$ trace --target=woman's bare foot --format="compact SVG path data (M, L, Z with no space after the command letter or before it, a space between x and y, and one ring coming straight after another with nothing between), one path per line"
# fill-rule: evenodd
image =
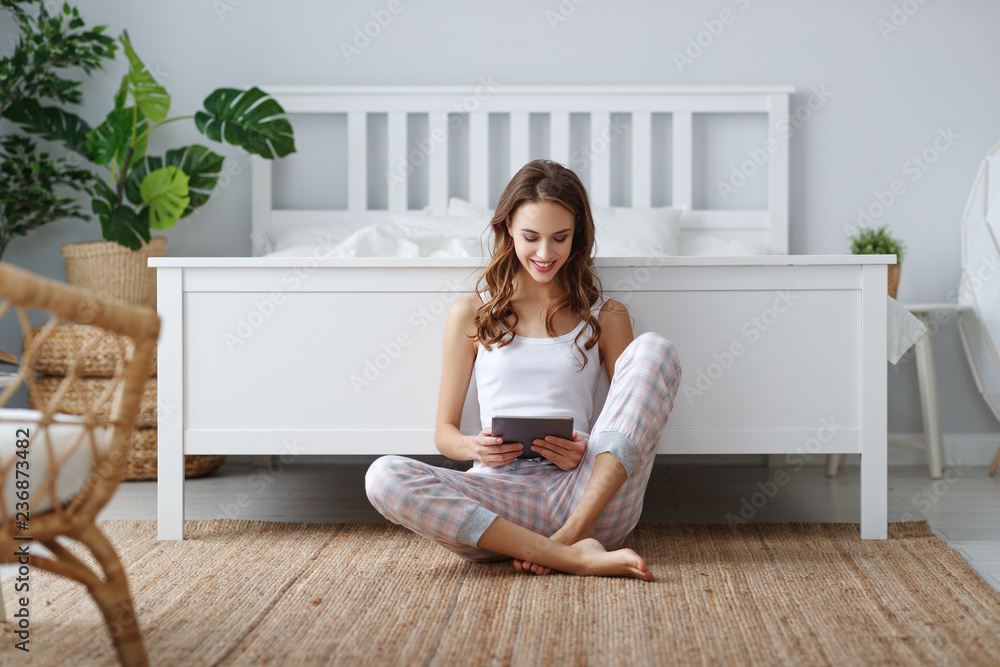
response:
M572 546L581 552L580 570L573 573L578 574L612 576L629 576L651 581L655 578L643 558L630 549L624 548L609 552L604 547L597 539L588 538L576 543Z
M614 576L629 576L651 581L655 578L643 558L630 549L620 549L609 553L597 539L587 538L572 545L579 553L579 566L571 574ZM515 570L533 573L537 575L545 575L551 572L551 568L515 558L514 563Z
M527 561L515 558L513 562L514 569L520 572L529 572L538 575L546 575L552 572L551 568Z

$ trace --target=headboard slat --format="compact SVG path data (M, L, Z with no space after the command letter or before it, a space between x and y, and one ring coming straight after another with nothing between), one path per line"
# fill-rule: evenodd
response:
M550 113L550 159L565 165L569 165L570 149L569 151L570 139L570 129L569 112L560 111Z
M469 200L474 203L489 208L489 115L484 112L474 112L469 114Z
M631 206L635 208L645 208L652 206L651 172L652 168L652 114L647 111L631 113Z
M672 206L692 209L693 193L693 132L692 113L688 111L673 112L672 125L673 159L672 164L672 187L673 197Z
M266 231L272 226L272 162L254 154L251 158L252 181L251 186L251 242L253 253L259 256L267 247Z
M347 172L348 194L348 209L352 211L362 211L367 209L368 196L367 181L367 113L354 111L347 114L347 130L348 166Z
M530 150L529 141L529 112L511 112L510 118L509 174L510 178L525 164L529 161Z
M394 211L403 211L407 210L408 188L408 175L410 171L407 167L407 113L403 111L393 111L388 113L387 139L388 143L388 172L390 176L388 186L388 209Z
M441 210L447 206L448 201L448 153L449 149L448 134L448 112L431 112L428 116L428 145L430 170L429 171L429 185L428 202L434 209Z
M769 136L767 148L768 154L768 208L770 224L767 235L767 245L775 253L785 254L789 253L788 224L789 209L788 194L789 170L789 152L788 131L781 128L788 118L789 101L787 95L771 95L768 118Z
M610 205L610 154L612 142L612 128L610 120L610 113L606 111L598 111L592 113L590 117L590 140L584 151L590 162L590 193L592 205L606 207Z

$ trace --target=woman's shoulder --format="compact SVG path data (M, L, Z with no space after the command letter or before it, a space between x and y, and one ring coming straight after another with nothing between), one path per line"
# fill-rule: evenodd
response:
M462 319L472 319L483 304L484 303L480 295L474 293L463 296L455 300L450 307L451 312Z
M597 313L598 320L604 326L606 322L621 318L629 319L627 306L614 299L609 298L607 299L599 299L594 308Z

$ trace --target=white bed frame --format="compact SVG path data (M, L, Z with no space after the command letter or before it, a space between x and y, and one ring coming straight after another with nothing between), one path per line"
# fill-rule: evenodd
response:
M433 437L444 325L449 303L472 290L483 263L480 259L177 258L150 259L158 272L158 307L163 323L159 346L158 509L159 539L184 539L184 454L281 454L286 463L303 454L437 454ZM798 256L774 254L748 257L598 258L596 264L606 295L630 305L636 334L655 330L676 343L684 370L684 381L658 449L661 454L785 454L789 470L774 478L776 491L808 458L834 453L861 453L861 537L878 540L887 537L886 269L895 256ZM788 251L788 166L787 117L791 87L704 87L498 88L484 96L466 88L268 88L289 113L346 113L348 132L348 211L273 211L270 163L253 161L253 235L259 240L270 226L375 214L367 209L368 114L387 112L389 165L407 157L407 113L428 113L428 136L438 144L429 154L429 203L442 208L448 199L448 112L465 100L477 100L468 116L470 200L488 205L489 113L509 114L511 172L535 156L569 162L570 113L590 113L591 136L598 140L612 113L631 113L631 194L633 206L648 206L652 199L650 144L652 114L672 113L672 205L691 207L693 184L693 116L704 112L767 113L769 146L767 208L759 211L691 211L681 234L710 233L782 254ZM610 161L607 150L593 154L590 191L594 205L610 204ZM529 154L529 113L549 113L548 154ZM471 384L462 421L463 433L479 432L475 382ZM389 209L406 209L406 187L389 189ZM603 380L595 404L595 420L608 389ZM253 501L249 494L232 499L237 507Z

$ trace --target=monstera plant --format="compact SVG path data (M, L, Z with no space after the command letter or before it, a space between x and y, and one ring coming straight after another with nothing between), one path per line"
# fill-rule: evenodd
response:
M104 62L113 58L117 46L114 39L104 34L105 26L87 27L77 8L65 3L50 10L42 0L0 0L0 9L9 15L20 32L9 32L9 40L0 44L0 119L9 121L0 140L0 257L15 238L25 236L42 226L63 219L89 219L80 204L78 194L93 196L95 176L86 164L86 133L90 129L86 122L66 108L82 104L81 81L68 79L63 74L74 70L89 74L102 69ZM26 134L37 134L44 140L62 143L72 151L68 154L47 149Z
M151 239L151 230L169 230L208 201L223 165L223 158L199 143L167 150L163 156L147 154L148 137L153 131L169 123L193 119L198 130L210 139L239 146L248 152L270 160L295 152L292 128L279 104L256 87L245 90L222 88L215 90L204 100L204 109L193 114L168 118L171 99L137 55L126 32L119 38L130 65L114 98L114 106L100 125L86 134L86 152L91 161L108 169L109 178L97 186L91 210L100 218L103 238L136 250Z

